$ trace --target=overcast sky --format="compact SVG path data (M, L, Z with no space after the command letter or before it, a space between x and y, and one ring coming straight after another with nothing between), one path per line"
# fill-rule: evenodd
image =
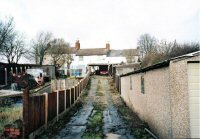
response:
M148 33L154 36L158 39L174 40L175 39L179 42L183 42L200 41L200 0L0 0L0 19L4 19L9 16L13 16L16 24L16 29L24 33L28 42L31 38L35 37L38 32L43 31L49 31L53 33L56 38L63 38L68 42L73 44L79 38L81 45L82 48L93 47L105 47L105 43L109 41L112 49L137 48L137 41L140 35L144 33Z

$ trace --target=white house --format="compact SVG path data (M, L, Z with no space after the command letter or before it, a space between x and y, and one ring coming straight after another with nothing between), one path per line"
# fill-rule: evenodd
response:
M98 69L102 70L101 66L104 66L104 68L107 64L107 69L103 68L103 70L108 70L109 65L115 64L126 63L127 63L128 60L133 62L134 63L138 61L139 53L137 50L138 49L130 49L116 50L110 49L110 44L108 43L106 43L106 47L104 48L93 48L81 49L80 46L80 42L76 40L75 47L70 47L70 53L73 57L73 60L70 66L70 72L72 76L83 76L86 74L87 66L90 65L98 67ZM45 64L50 64L50 58L45 58ZM67 72L67 64L65 64L63 68L65 71L66 74ZM131 52L131 55L128 54Z

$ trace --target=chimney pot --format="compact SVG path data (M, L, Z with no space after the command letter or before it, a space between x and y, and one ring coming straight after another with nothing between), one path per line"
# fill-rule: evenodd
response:
M110 50L110 46L109 42L107 43L106 44L106 49L109 50Z
M75 47L78 51L80 48L80 43L78 39L75 44Z

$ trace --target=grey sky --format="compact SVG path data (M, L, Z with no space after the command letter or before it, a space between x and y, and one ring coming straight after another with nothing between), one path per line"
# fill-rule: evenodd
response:
M15 20L17 30L18 30L24 33L28 40L36 36L36 33L40 31L49 31L53 33L55 37L64 38L67 42L74 43L76 39L80 39L81 47L105 47L105 44L108 40L111 44L111 48L117 49L130 48L136 48L137 44L137 40L142 33L149 33L160 39L172 40L177 39L178 42L191 41L200 41L200 0L0 0L0 18L3 19L7 16L13 16Z

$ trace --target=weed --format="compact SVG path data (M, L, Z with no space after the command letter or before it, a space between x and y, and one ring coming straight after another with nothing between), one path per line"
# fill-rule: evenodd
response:
M104 93L100 91L97 91L96 94L96 96L104 96Z
M89 118L89 119L88 123L87 128L82 138L85 139L102 139L103 137L102 127L103 125L103 112L98 110Z
M0 107L0 133L4 132L3 131L4 126L8 124L11 124L18 119L22 119L22 106L12 107L8 107L8 106L6 107Z

